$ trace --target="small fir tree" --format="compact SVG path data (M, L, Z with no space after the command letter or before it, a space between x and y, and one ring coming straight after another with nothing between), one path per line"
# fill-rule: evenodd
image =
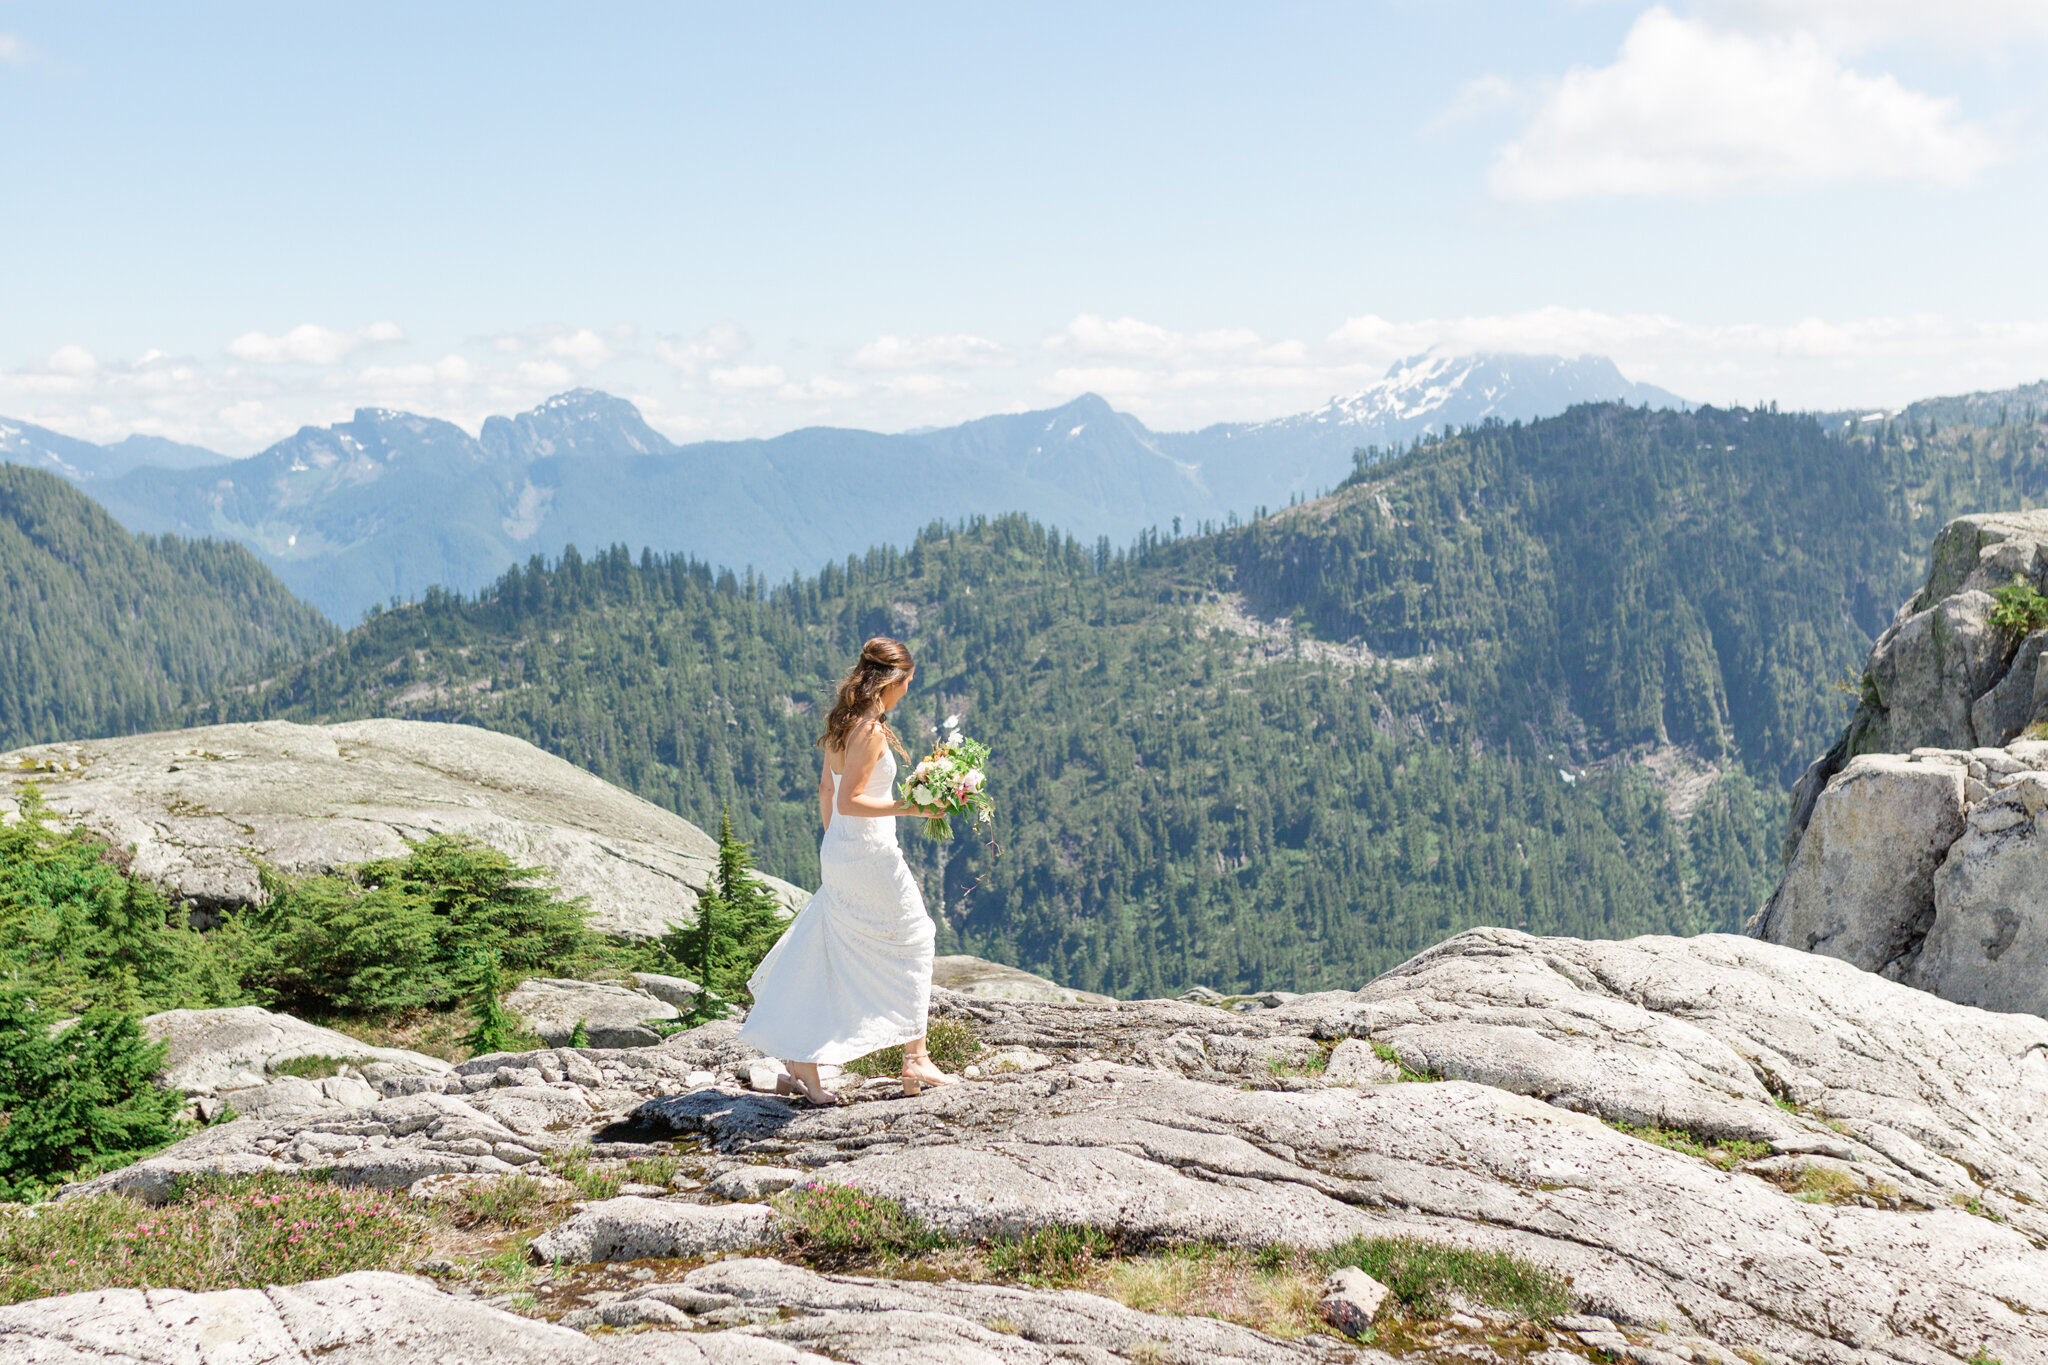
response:
M781 935L787 923L778 899L752 871L751 846L734 835L728 807L721 815L717 872L712 883L701 892L695 922L687 926L672 925L662 941L663 950L676 968L694 979L702 990L685 1014L685 1021L694 1024L721 1016L729 1003L752 1004L745 982Z
M63 1180L81 1178L130 1163L184 1136L192 1127L176 1117L186 1101L182 1091L155 1085L167 1047L146 1037L133 1013L95 1005L70 1022L19 990L0 990L0 1202L37 1199Z
M481 949L470 957L470 973L472 978L471 1009L474 1025L463 1041L473 1056L512 1050L519 1030L517 1020L504 1007L501 1000L502 966L498 953Z

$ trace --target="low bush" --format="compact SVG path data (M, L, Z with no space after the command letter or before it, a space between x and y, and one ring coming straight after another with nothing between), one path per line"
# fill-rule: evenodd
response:
M1994 590L1995 604L1989 617L1993 624L2015 635L2023 636L2048 625L2048 600L2023 577L2016 574L2008 585Z
M195 1291L294 1283L358 1270L410 1268L425 1250L430 1223L400 1195L270 1175L247 1178L206 1177L188 1181L171 1202L154 1208L123 1196L106 1195L0 1213L0 1301L10 1302L104 1287L174 1288Z
M571 971L588 949L584 902L557 899L535 869L521 867L495 848L451 836L435 836L412 845L406 857L369 862L337 874L291 878L265 869L266 903L232 917L218 935L248 993L263 1003L301 1015L335 1012L368 1015L446 1007L475 994L486 972L494 988L501 973L514 979L540 971Z
M984 1243L980 1249L984 1265L998 1278L1022 1280L1031 1284L1056 1285L1073 1284L1116 1255L1115 1239L1097 1229L1067 1225L1055 1225Z
M911 1257L930 1253L949 1245L945 1235L911 1215L896 1201L843 1184L803 1184L775 1196L771 1203L789 1220L787 1236L796 1255L827 1262L879 1256Z
M165 1045L148 1040L132 1015L106 1007L92 1007L70 1022L19 990L0 990L0 1201L39 1198L57 1184L130 1163L181 1137L193 1127L176 1119L185 1101L181 1091L156 1088L155 1075L162 1067Z

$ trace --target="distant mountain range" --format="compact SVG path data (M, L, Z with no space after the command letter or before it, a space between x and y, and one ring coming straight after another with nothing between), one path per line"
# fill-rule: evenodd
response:
M1399 446L1419 436L1487 419L1535 419L1590 400L1683 407L1676 395L1629 381L1604 357L1422 355L1395 364L1381 381L1308 413L1264 422L1221 424L1188 433L1154 432L1093 394L1045 411L988 417L949 428L901 434L812 427L769 439L676 445L648 426L631 403L591 389L563 393L518 416L489 418L476 438L447 421L383 409L360 409L351 421L300 432L242 461L147 436L102 447L21 422L0 421L0 459L49 469L83 485L129 530L231 538L249 545L295 592L338 621L352 621L373 603L415 596L433 585L473 591L529 555L612 545L680 552L780 579L881 543L907 544L929 522L1020 511L1077 537L1125 542L1145 528L1220 522L1327 490L1349 474L1354 448Z

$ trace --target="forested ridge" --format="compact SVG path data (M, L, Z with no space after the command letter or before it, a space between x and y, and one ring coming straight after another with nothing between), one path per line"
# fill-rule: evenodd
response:
M43 741L135 732L177 723L183 709L211 696L225 681L302 654L335 634L317 612L299 601L243 547L232 543L130 534L89 498L52 473L0 462L0 750Z
M1853 442L1827 438L1812 418L1756 412L1655 413L1608 405L1533 424L1478 428L1363 468L1335 495L1211 535L1088 548L1017 519L930 530L905 552L884 549L775 586L680 558L609 552L528 563L473 600L444 594L380 615L307 663L230 696L207 716L330 719L384 713L467 721L517 733L705 824L727 804L768 867L799 880L815 876L815 710L859 639L879 631L906 635L925 664L905 717L912 732L951 710L994 744L1005 853L909 842L942 914L945 945L1015 961L1084 987L1130 993L1202 982L1220 987L1344 986L1472 922L1584 935L1736 928L1773 882L1783 784L1840 726L1845 700L1829 686L1859 666L1870 637L1917 581L1931 530L1957 511L2029 501L2048 479L2038 429L1883 429ZM1678 749L1698 759L1696 803L1681 820L1634 756ZM1252 635L1239 604L1257 618L1289 617L1293 651Z

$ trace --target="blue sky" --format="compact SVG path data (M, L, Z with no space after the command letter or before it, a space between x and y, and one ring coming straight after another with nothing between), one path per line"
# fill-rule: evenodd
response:
M2047 206L2048 6L2037 0L1703 0L1652 6L1615 0L1261 5L540 6L0 3L0 413L102 440L142 430L246 453L295 428L380 403L476 423L579 383L627 395L676 438L770 433L819 422L895 429L1054 403L1091 388L1162 429L1299 411L1370 382L1395 358L1429 347L1611 354L1627 373L1702 400L1872 406L2048 376L2048 281L2038 244Z

